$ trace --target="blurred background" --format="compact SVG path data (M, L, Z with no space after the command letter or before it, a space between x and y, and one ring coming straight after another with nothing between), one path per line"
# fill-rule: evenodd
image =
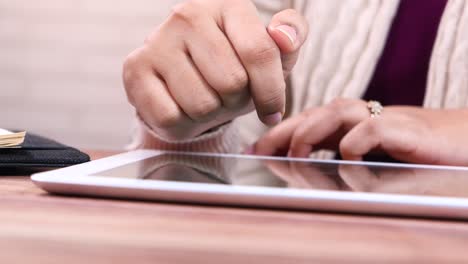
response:
M124 58L132 50L140 45L148 33L164 19L173 5L181 1L173 0L158 1L154 0L45 0L38 1L24 0L0 0L0 128L21 129L40 134L79 148L98 149L121 149L130 141L133 119L133 110L127 102L121 79L121 69Z

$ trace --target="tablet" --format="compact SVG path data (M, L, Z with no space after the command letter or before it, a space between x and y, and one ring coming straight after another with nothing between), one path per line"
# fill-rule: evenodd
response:
M203 153L169 152L153 150L138 150L62 169L32 175L33 182L50 193L58 194L187 203L300 210L329 211L337 212L444 218L468 219L468 168L462 167L415 165L402 164L303 159Z

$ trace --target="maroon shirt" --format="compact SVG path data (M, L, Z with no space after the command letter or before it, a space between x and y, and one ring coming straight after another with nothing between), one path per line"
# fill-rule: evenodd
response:
M386 44L364 98L366 100L375 100L379 101L384 105L407 105L422 106L424 98L426 83L433 46L436 38L438 28L447 0L402 0L398 8L397 13L390 30Z

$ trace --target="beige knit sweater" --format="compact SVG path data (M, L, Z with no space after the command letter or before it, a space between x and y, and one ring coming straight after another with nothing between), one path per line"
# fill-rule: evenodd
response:
M301 11L310 22L310 34L302 49L300 58L291 76L290 83L292 102L288 107L292 116L309 107L326 104L336 97L359 98L364 94L384 47L389 30L399 4L397 0L257 0L258 7L267 22L271 15L285 8L294 8ZM434 108L456 108L468 106L468 0L449 0L441 21L430 64L424 106ZM166 142L140 124L134 143L134 147L194 151L223 152L238 152L256 141L267 129L258 119L255 112L237 119L216 131L185 142ZM325 158L330 154L322 153L315 156Z

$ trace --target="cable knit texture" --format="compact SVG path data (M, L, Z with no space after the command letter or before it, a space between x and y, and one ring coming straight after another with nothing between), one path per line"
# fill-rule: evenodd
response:
M399 4L399 0L290 0L286 1L276 0L256 0L257 5L265 18L271 17L275 13L285 8L294 8L302 12L310 22L310 34L302 49L300 58L291 76L291 87L292 101L290 115L295 115L310 107L325 104L337 97L358 98L363 96L385 45L386 39ZM449 0L440 24L431 59L424 106L432 108L460 108L468 105L468 3L464 0ZM236 153L253 143L268 129L258 120L255 112L240 118L212 133L186 142L165 142L140 123L133 147L178 150L222 152ZM330 158L331 154L327 152L316 153L315 158Z

